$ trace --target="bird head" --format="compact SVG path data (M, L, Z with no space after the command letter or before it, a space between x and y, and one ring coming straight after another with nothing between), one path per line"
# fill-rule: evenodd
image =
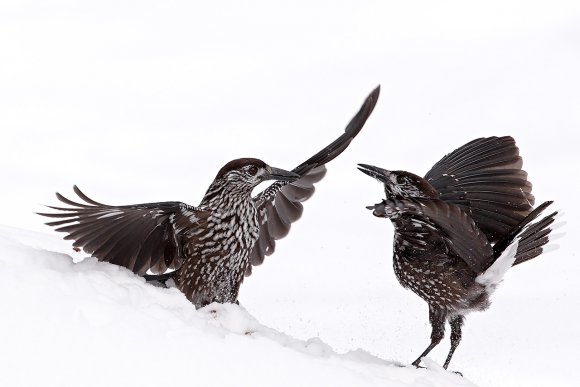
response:
M398 198L410 198L414 197L427 198L438 198L439 194L425 179L412 173L404 171L391 171L365 164L359 164L358 170L376 179L384 184L385 192L387 198L395 197Z
M268 180L294 181L301 177L298 174L278 168L272 167L261 160L253 158L240 158L229 162L221 168L217 175L215 180L222 180L233 184L244 185L253 188L262 182Z
M250 195L253 189L263 181L272 180L278 180L291 182L301 178L299 174L270 166L261 160L253 158L239 158L231 161L224 165L219 171L204 198L203 202L207 203L224 193L246 197Z

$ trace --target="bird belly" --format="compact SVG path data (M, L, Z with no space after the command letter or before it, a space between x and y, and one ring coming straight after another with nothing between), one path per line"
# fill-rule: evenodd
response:
M424 259L410 259L395 253L393 261L393 265L396 277L402 286L409 289L431 305L448 310L450 314L459 314L463 315L470 310L484 310L489 306L488 295L485 288L472 280L467 273L462 273L462 268L454 268L448 260Z
M243 280L246 266L248 262L248 254L242 254L240 252L223 256L204 257L200 256L187 260L180 270L180 275L178 281L178 287L196 307L201 307L213 302L226 303L235 303L237 299L239 288Z
M211 227L213 234L207 237L196 236L188 245L187 257L181 268L178 283L179 288L196 307L201 307L213 302L226 303L236 303L240 286L243 281L246 268L249 262L249 256L258 237L258 226L256 216L247 216L245 222L240 222L240 214L234 214L229 217L220 219L220 225Z

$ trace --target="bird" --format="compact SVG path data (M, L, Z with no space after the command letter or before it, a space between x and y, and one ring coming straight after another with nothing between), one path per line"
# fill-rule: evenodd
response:
M241 283L252 271L252 267L262 264L264 258L274 252L276 241L287 235L293 222L299 219L303 211L302 203L314 194L314 184L322 179L326 172L326 164L342 153L361 130L374 109L380 93L379 85L368 96L341 136L291 171L273 167L256 158L239 158L226 163L219 171L197 207L175 201L116 206L103 204L88 197L75 185L72 189L83 202L70 200L57 192L56 196L66 207L46 206L59 212L43 212L38 215L59 219L45 223L66 234L65 239L74 241L73 246L102 261L125 267L149 281L166 281L172 279L175 285L197 309L212 303L236 303ZM253 189L263 181L274 181L257 195L252 196Z
M424 178L403 170L392 171L366 164L359 164L357 169L383 183L386 196L380 203L367 207L377 217L390 219L394 227L393 264L395 275L400 284L420 297L428 304L429 320L432 330L429 345L411 365L419 367L422 359L444 339L446 322L451 328L450 340L451 346L443 366L446 370L462 337L462 327L468 312L486 310L490 305L490 297L510 267L520 264L540 255L548 242L557 211L535 221L553 201L547 201L533 209L535 199L531 191L532 187L522 166L523 162L514 139L509 136L479 138L471 141L445 156L431 168Z

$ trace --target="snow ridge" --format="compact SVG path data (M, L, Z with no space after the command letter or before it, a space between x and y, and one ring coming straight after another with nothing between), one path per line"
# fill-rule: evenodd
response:
M209 386L357 386L374 385L403 386L472 386L471 382L432 363L428 369L416 369L380 359L362 350L339 354L319 339L299 340L262 325L241 306L226 304L213 304L196 311L178 290L152 287L126 269L89 258L77 263L65 252L71 247L53 237L0 226L0 294L4 315L0 322L0 340L3 344L2 361L4 371L0 375L0 385L28 385L59 386L65 385L154 386L182 383ZM55 250L47 251L42 246Z

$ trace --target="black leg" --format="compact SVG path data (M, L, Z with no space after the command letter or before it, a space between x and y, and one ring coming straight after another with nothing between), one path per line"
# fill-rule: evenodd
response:
M462 326L464 322L464 316L455 316L450 320L451 332L451 347L444 365L443 368L447 369L452 357L455 350L459 344L461 340L462 336Z
M418 367L421 360L424 357L436 346L440 343L444 336L445 328L445 312L442 310L429 305L429 320L431 324L432 328L431 339L431 343L419 357L411 364Z

